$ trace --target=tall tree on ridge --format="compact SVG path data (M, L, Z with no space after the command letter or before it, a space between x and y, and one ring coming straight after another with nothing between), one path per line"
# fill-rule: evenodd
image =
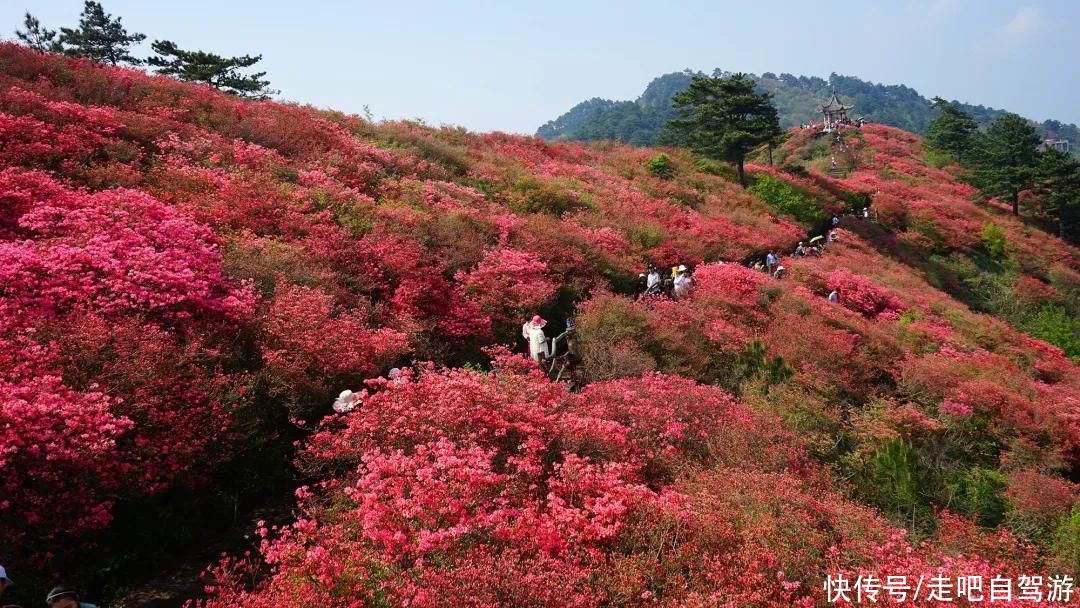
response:
M143 62L130 54L129 50L131 46L144 40L146 36L140 33L128 33L121 23L121 17L114 18L105 12L101 4L92 0L86 0L78 28L62 28L59 40L67 54L86 57L99 62L115 65L122 63L139 65Z
M1045 210L1057 220L1059 238L1068 239L1071 231L1076 231L1076 223L1080 218L1080 161L1068 154L1054 149L1049 149L1041 154L1038 170L1038 191L1045 196L1046 204Z
M926 135L926 141L936 148L943 150L952 154L957 163L963 162L974 144L974 136L978 129L978 123L958 106L939 97L934 97L932 107L939 111L939 115L929 124Z
M746 186L744 167L746 155L756 147L776 140L781 132L776 108L771 103L772 94L755 92L755 81L739 72L728 77L695 76L688 89L674 95L671 99L679 118L668 122L668 129L676 141L685 144L697 153L709 158L735 163L740 184Z
M16 37L29 47L41 51L60 52L63 50L61 45L57 39L57 32L54 30L49 30L43 27L38 19L26 11L23 26L26 31L16 29Z
M994 120L985 132L976 138L974 183L985 195L1003 197L1010 201L1013 215L1019 215L1019 197L1021 192L1032 188L1036 185L1040 153L1038 148L1042 141L1033 126L1025 119L1015 114L1007 114Z
M264 79L266 73L262 72L246 75L240 72L243 68L247 68L262 60L262 55L250 56L226 57L198 50L188 51L178 48L175 43L165 40L157 40L152 45L153 51L158 54L147 59L148 64L155 67L158 73L176 77L182 80L205 83L213 87L239 96L258 99L264 99L277 92L269 89L269 81Z

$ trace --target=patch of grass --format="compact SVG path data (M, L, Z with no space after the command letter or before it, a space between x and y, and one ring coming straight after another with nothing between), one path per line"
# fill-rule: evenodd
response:
M748 189L749 192L767 203L779 212L792 216L800 222L811 224L825 219L826 215L813 198L785 181L770 175L759 175Z

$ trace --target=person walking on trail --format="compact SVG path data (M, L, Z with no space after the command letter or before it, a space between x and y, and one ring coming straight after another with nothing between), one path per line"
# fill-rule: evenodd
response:
M535 314L534 317L528 318L522 327L522 334L523 338L527 341L529 340L529 335L532 327L533 319L537 317Z
M839 287L830 292L827 299L831 303L839 303Z
M674 291L675 297L680 299L688 295L692 286L692 279L687 271L687 267L683 265L677 266L677 273L674 282Z
M837 214L833 214L831 221L831 223L834 228L839 225L840 221L840 219Z
M532 320L528 338L531 358L538 363L542 363L544 358L549 357L548 344L547 339L543 329L548 322L538 315L535 315Z
M661 278L659 270L655 265L650 264L646 282L646 294L659 294L661 290Z
M806 255L806 250L802 241L800 241L794 252L794 255L801 257Z
M62 584L56 586L50 591L45 600L46 604L49 608L98 608L94 605L80 601L78 592L75 588L69 585Z
M766 267L766 271L771 274L779 264L779 259L774 252L775 251L770 250L767 254L765 263Z

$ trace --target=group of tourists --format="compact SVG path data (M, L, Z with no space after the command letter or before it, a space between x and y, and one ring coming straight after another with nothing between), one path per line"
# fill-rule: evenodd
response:
M859 130L865 123L864 118L858 118L854 120L846 117L836 119L830 122L820 124L812 120L806 123L801 123L800 128L804 130L809 129L816 129L820 128L827 129L834 129L840 126L853 126Z
M750 267L754 270L760 272L764 272L771 275L774 279L779 279L783 277L787 269L781 264L780 255L773 250L769 250L763 260L759 259Z
M522 325L522 337L527 344L530 357L542 366L551 362L551 371L555 369L553 360L559 357L572 358L573 326L572 320L567 320L566 331L558 337L549 339L544 329L548 322L539 315L534 315ZM682 264L670 267L670 273L662 270L658 265L650 263L646 272L638 275L637 294L638 299L649 296L666 296L676 300L687 297L693 289L693 276L689 268ZM840 216L834 213L829 220L829 226L825 233L814 236L805 241L799 241L791 255L795 257L821 256L829 244L840 240L837 230L841 222ZM767 273L776 279L782 279L787 271L777 250L769 250L764 257L745 264L757 271ZM855 211L854 215L862 219L870 219L869 207L864 206ZM828 295L828 301L835 303L839 302L840 293L838 288ZM557 343L565 339L568 346L560 355L557 351Z
M65 584L54 586L45 597L45 604L50 608L96 608L96 606L82 601L78 592L75 587ZM7 575L6 569L0 565L0 602L2 602L2 597L7 588L12 586L13 582ZM9 604L0 604L4 608L18 608L17 606Z
M692 274L686 265L681 264L672 267L670 274L662 273L655 264L649 264L647 273L638 274L638 297L666 295L675 299L683 298L689 295L693 285Z

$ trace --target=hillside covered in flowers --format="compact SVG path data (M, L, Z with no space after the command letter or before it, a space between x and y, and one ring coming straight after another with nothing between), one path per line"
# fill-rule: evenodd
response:
M235 98L207 88L4 44L0 53L0 562L29 582L76 578L106 594L136 581L135 564L163 549L198 544L209 519L273 483L296 490L290 521L258 527L256 545L209 566L204 606L811 606L827 604L826 576L987 577L1033 578L1050 605L1051 580L1080 571L1080 383L1080 258L1077 249L974 193L958 167L935 162L916 135L874 124L847 135L852 171L830 178L828 142L795 129L772 165L749 165L752 186L742 189L729 168L678 151L567 143L403 122L374 123L328 110ZM574 385L548 377L522 353L521 324L536 313L558 325L573 317L582 361ZM650 263L693 268L694 290L685 298L639 297L638 277ZM837 238L820 256L790 257L798 243L822 232L833 213L841 217ZM780 279L747 267L771 250L784 254ZM343 388L359 392L362 402L349 414L334 414L330 404ZM937 605L926 593L907 605ZM851 213L869 204L869 219Z

